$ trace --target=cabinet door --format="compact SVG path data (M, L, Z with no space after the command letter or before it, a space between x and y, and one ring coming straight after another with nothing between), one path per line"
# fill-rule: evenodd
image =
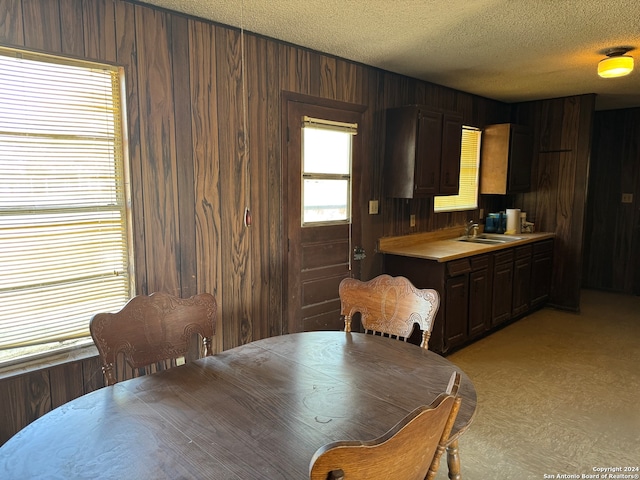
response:
M415 195L434 195L439 193L440 169L440 163L442 148L442 129L441 114L422 110L418 115L418 135L416 149L415 176Z
M534 254L532 259L531 274L531 308L539 307L547 301L549 297L553 263L553 240L542 242L534 245Z
M531 183L531 166L533 154L533 137L529 128L523 125L506 124L487 125L483 132L481 147L480 194L507 194L528 191Z
M446 317L445 328L445 351L460 345L466 341L467 335L467 330L468 280L468 275L460 275L460 276L449 278L446 283L445 302L445 313Z
M486 268L481 270L472 272L469 277L469 311L468 315L469 327L469 337L474 338L484 333L487 327L488 314L490 316L490 283L489 272Z
M444 113L442 121L442 151L440 165L440 178L439 195L455 195L459 193L460 159L461 151L462 129L462 121L461 116Z
M531 278L531 259L529 258L516 260L514 265L513 280L513 295L512 316L514 317L525 313L529 310Z
M496 326L508 321L511 317L512 296L513 286L512 282L513 278L513 261L495 264L494 268L493 281L492 306L492 317L491 322L492 326Z
M525 192L530 189L531 177L531 165L533 153L533 138L530 130L526 127L519 125L511 125L510 148L510 157L508 173L508 192Z
M387 196L397 198L413 198L415 186L415 165L418 127L417 123L418 113L418 108L397 108L387 110L386 119L385 153L384 170L384 188Z

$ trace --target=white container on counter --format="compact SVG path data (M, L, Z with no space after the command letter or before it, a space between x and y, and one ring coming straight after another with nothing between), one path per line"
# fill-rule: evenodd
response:
M507 224L505 234L517 234L521 233L520 209L506 209L507 219Z

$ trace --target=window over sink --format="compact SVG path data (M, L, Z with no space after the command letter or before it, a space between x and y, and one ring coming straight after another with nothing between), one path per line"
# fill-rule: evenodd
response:
M478 204L479 164L480 158L481 130L477 128L463 125L461 147L460 170L460 183L458 195L440 196L434 197L434 212L444 212L476 209Z

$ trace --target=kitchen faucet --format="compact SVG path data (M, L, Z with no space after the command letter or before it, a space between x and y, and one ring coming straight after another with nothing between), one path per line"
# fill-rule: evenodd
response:
M473 221L474 220L469 220L465 227L465 235L468 239L470 237L474 238L477 237L478 233L478 228L479 228L478 224Z

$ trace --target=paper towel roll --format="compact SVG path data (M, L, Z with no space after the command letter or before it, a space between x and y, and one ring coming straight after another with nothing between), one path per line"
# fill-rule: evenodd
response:
M517 234L521 233L520 224L520 209L506 209L507 219L507 224L505 234Z

